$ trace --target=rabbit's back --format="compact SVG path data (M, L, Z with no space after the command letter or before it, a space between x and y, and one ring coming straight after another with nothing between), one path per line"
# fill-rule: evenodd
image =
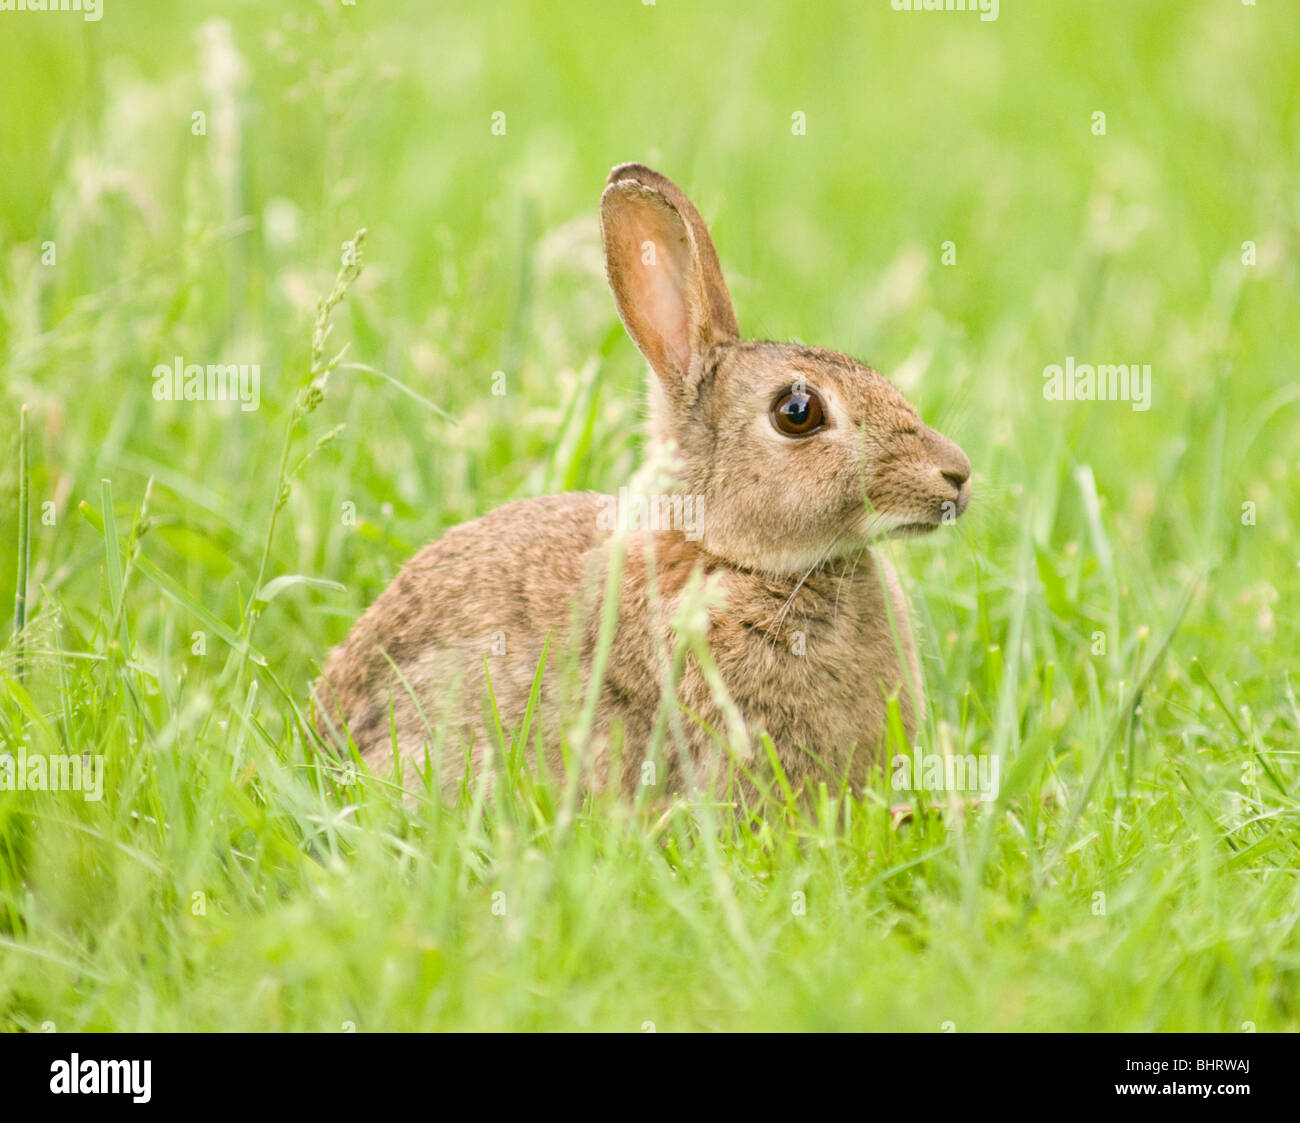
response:
M394 727L401 751L413 754L445 729L449 754L460 757L458 739L463 733L483 741L487 679L503 722L525 706L548 635L556 649L568 647L575 598L583 588L592 546L608 534L600 528L600 496L590 493L567 493L517 501L450 530L411 559L329 657L316 688L318 727L338 741L345 725L361 753L375 761L390 754ZM555 649L548 657L548 679L556 678L563 662Z

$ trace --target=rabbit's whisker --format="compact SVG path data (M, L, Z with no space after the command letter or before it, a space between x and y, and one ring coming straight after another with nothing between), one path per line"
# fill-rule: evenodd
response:
M814 571L820 567L842 539L843 535L834 538L822 553L797 582L789 596L785 601L772 627L768 632L768 637L772 638L772 632L779 632L782 623L795 597Z

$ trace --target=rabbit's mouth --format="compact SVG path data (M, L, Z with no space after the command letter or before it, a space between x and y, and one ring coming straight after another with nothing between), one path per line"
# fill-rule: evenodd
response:
M892 538L898 539L917 538L929 535L944 524L946 520L940 514L928 519L913 512L893 514L885 512L869 510L857 515L848 533L844 536L845 540L866 543Z
M943 525L943 520L909 522L895 526L888 533L888 537L899 538L909 538L920 537L930 534Z
M968 473L964 473L960 485L954 480L949 480L956 486L952 496L933 500L933 505L925 503L919 512L914 509L898 513L889 518L889 525L885 532L886 536L896 538L911 538L929 535L939 528L955 524L969 505L971 490L967 479Z

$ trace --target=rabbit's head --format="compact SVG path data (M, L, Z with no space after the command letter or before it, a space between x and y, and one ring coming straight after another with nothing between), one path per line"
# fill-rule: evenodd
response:
M641 164L615 167L601 199L600 213L608 279L626 330L653 368L651 421L654 439L677 445L681 485L697 502L702 547L736 566L780 574L803 572L824 561L855 554L878 536L923 534L961 515L970 501L970 461L957 445L923 423L914 407L878 373L842 353L790 344L742 340L715 248L697 209L673 182Z

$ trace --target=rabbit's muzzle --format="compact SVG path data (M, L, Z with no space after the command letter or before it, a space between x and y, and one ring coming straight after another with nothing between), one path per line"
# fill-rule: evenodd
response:
M941 479L939 485L941 514L950 509L954 518L963 514L969 503L971 492L971 464L963 450L952 441L933 430L927 430L936 472Z
M971 463L959 446L933 429L923 426L895 437L895 444L878 463L868 490L877 525L894 536L911 536L927 533L941 526L955 522L967 509L971 495Z

